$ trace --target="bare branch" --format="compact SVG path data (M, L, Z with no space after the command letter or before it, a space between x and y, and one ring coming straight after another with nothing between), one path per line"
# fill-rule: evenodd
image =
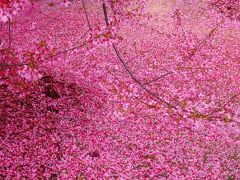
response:
M148 107L153 108L159 108L155 105L152 105L147 103L141 99L137 97L135 97L137 100L144 104Z
M150 90L145 87L135 76L127 66L118 49L116 44L113 43L112 45L114 50L115 50L116 53L118 58L121 62L123 65L125 69L129 74L134 81L144 90L149 94L154 97L161 102L169 107L174 109L178 109L178 108L163 99L156 94L154 93ZM105 4L104 3L102 4L104 13L105 21L107 28L109 25L107 12L107 8Z
M63 51L61 51L53 55L51 55L43 59L44 60L58 56L67 52L69 52L79 48L83 47L90 42L86 42L84 43L83 43L79 45L73 47L65 50ZM86 35L88 31L85 33L84 34L82 37Z
M0 67L14 67L27 65L27 63L24 63L12 64L0 63Z
M173 72L168 72L164 74L148 82L144 83L144 85L147 85L156 81L160 79L165 77L170 74L173 74Z
M228 101L223 104L218 108L210 113L210 115L211 115L222 110L223 110L224 106L225 107L230 103L236 98L239 96L240 96L240 92L238 92L238 93L231 96L228 100Z
M144 86L135 76L127 66L121 55L121 54L118 49L116 44L113 43L112 45L114 50L115 50L116 53L118 58L121 62L123 65L125 69L129 74L134 81L144 90L149 94L154 97L161 102L171 108L176 109L178 108L176 107L170 103L166 101L161 98L156 94L151 91ZM104 14L106 26L109 27L108 17L107 12L107 8L105 4L104 3L102 4L103 8Z
M146 54L154 50L151 49L149 50L142 52L141 52L137 55L129 58L127 59L131 59L130 60L126 61L126 64L130 63L132 58L133 59L139 58L138 57Z
M215 25L217 26L213 28L209 33L210 34L207 34L205 38L202 39L200 43L196 45L196 47L192 49L192 52L188 54L185 58L182 59L185 60L177 65L180 66L181 66L186 63L189 59L193 57L200 48L205 44L206 44L207 40L210 39L210 38L213 34L218 28L220 25L219 23L218 25Z
M109 25L107 12L107 8L104 2L103 5L102 3L104 13L105 21L105 22L108 28Z
M58 52L55 54L49 56L43 59L44 60L46 60L50 58L56 57L60 55L71 51L85 46L85 45L89 43L90 42L87 42L83 43L79 45L73 47L65 50L63 51ZM28 63L22 63L14 64L0 63L0 67L12 67L21 66L28 65ZM86 31L81 37L80 39L84 37L89 31Z
M89 30L91 30L91 27L88 14L86 9L86 5L84 0L82 0L82 4L83 4L84 11L86 18Z
M154 93L150 90L145 87L135 76L130 70L127 66L120 53L116 45L114 44L113 43L113 47L119 59L123 65L125 69L130 75L133 80L144 90L149 94L154 97L161 102L169 107L175 109L179 109L173 105L169 102L166 101L160 97L156 94Z

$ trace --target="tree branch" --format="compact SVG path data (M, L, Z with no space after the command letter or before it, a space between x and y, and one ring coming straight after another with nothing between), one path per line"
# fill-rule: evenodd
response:
M85 0L82 0L82 4L83 4L84 11L86 18L89 30L91 30L92 29L90 23L88 14L86 8Z
M42 59L45 60L46 60L50 58L56 57L60 55L76 49L83 47L90 42L86 42L84 43L83 43L79 45L77 45L71 48L67 49L63 51L58 52L55 54L49 56L45 58ZM22 63L14 64L0 63L0 67L12 67L21 66L28 65L28 63ZM89 30L87 31L82 35L80 39L84 37L89 31Z
M175 109L179 109L177 107L173 105L169 102L166 101L150 90L145 87L135 76L127 66L124 60L121 55L120 51L118 49L117 45L113 43L112 45L114 50L117 55L118 59L120 60L123 65L125 69L129 74L134 81L146 92L157 99L159 101L164 104L168 107ZM107 27L109 27L108 17L107 12L107 8L104 2L102 5L104 13L105 21Z
M105 22L108 28L109 24L108 19L107 8L104 2L103 5L102 3L104 13L105 21Z
M14 67L27 65L27 63L24 63L12 64L0 63L0 67Z
M170 74L173 74L173 72L168 72L164 74L148 82L144 83L144 85L147 85L156 81L164 77L165 77Z
M119 60L120 60L123 65L125 69L129 74L134 81L144 90L149 94L154 97L161 102L169 107L174 109L178 109L177 107L173 105L169 102L168 102L161 98L156 94L154 93L150 90L145 87L135 76L130 70L127 66L120 53L116 45L113 42L113 47L117 55Z
M213 34L218 28L220 25L219 23L218 25L215 25L217 26L213 28L209 33L210 34L205 35L207 36L201 40L199 44L197 44L193 49L192 47L192 52L187 55L187 56L183 58L183 62L181 62L177 65L180 66L181 66L186 63L189 59L193 57L200 48L205 44L206 44L207 40L210 39L210 38Z

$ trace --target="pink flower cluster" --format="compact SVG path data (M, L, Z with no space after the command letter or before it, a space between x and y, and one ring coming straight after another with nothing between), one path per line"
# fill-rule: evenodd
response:
M5 0L1 0L0 3L0 22L2 22L4 23L12 20L13 16L17 15L22 9L26 8L29 4L29 0L15 0L11 1Z

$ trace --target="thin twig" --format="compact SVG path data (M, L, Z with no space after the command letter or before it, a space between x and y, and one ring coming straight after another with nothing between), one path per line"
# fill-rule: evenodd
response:
M238 93L230 97L228 101L227 102L223 104L215 110L211 112L210 111L210 115L211 115L222 110L223 110L224 106L225 107L230 103L237 97L240 96L240 92L238 92Z
M134 98L140 101L140 102L144 104L148 107L154 108L158 108L157 107L156 105L152 105L147 103L141 99L137 97Z
M77 46L75 46L71 48L67 49L63 51L58 52L55 54L49 56L41 60L46 60L50 58L56 57L67 52L80 48L84 46L90 42L86 42ZM28 63L24 63L12 64L0 63L0 67L12 67L21 66L28 65ZM86 37L86 34L90 31L86 31L81 37L82 39L85 35Z
M55 57L70 51L80 48L86 45L88 43L84 43L78 46L73 47L63 51L57 53L53 55L51 55L43 59L43 60L47 60L47 59ZM28 65L28 63L11 64L1 63L0 62L0 67L12 67L21 66Z
M150 90L145 87L135 76L130 70L127 66L120 53L116 45L113 42L113 47L119 59L123 65L125 69L129 74L134 81L144 90L149 94L154 97L161 102L169 107L174 109L178 109L177 107L173 105L169 102L168 102L161 98L156 94L154 93Z
M170 74L173 74L173 72L168 72L164 74L148 82L144 83L144 85L147 85L156 81L160 79L165 77Z
M27 63L24 63L12 64L0 63L0 67L14 67L27 65Z
M70 51L83 47L91 41L87 42L86 42L77 46L75 46L71 48L65 50L57 53L53 55L51 55L43 59L44 60L55 57Z
M109 23L108 19L107 8L105 4L105 3L102 4L103 8L105 20L105 24L106 22L107 27L109 27Z
M90 24L89 17L87 12L86 5L84 0L82 0L82 4L83 4L84 11L86 18L89 30L91 30L92 29Z
M217 26L216 24L216 27L212 29L208 35L202 40L201 41L200 43L196 45L196 47L191 50L194 50L190 53L184 58L183 57L183 62L179 63L178 66L181 66L186 63L189 59L193 57L196 53L202 46L202 45L206 44L207 41L218 28L220 25L219 23Z
M138 57L143 55L152 51L152 50L153 49L142 52L135 56L134 56L127 59L131 59L130 60L126 61L126 64L130 63L132 58L133 59L139 58Z

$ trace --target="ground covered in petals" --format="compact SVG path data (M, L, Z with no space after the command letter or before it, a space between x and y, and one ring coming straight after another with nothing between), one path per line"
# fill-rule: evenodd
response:
M181 1L147 0L137 8L133 1L124 11L117 11L118 6L107 2L108 17L105 13L101 1L76 1L44 0L34 2L31 8L28 7L11 17L11 22L7 21L8 14L1 17L0 50L0 179L217 179L240 179L240 31L239 4L228 1ZM123 1L122 5L130 1Z

